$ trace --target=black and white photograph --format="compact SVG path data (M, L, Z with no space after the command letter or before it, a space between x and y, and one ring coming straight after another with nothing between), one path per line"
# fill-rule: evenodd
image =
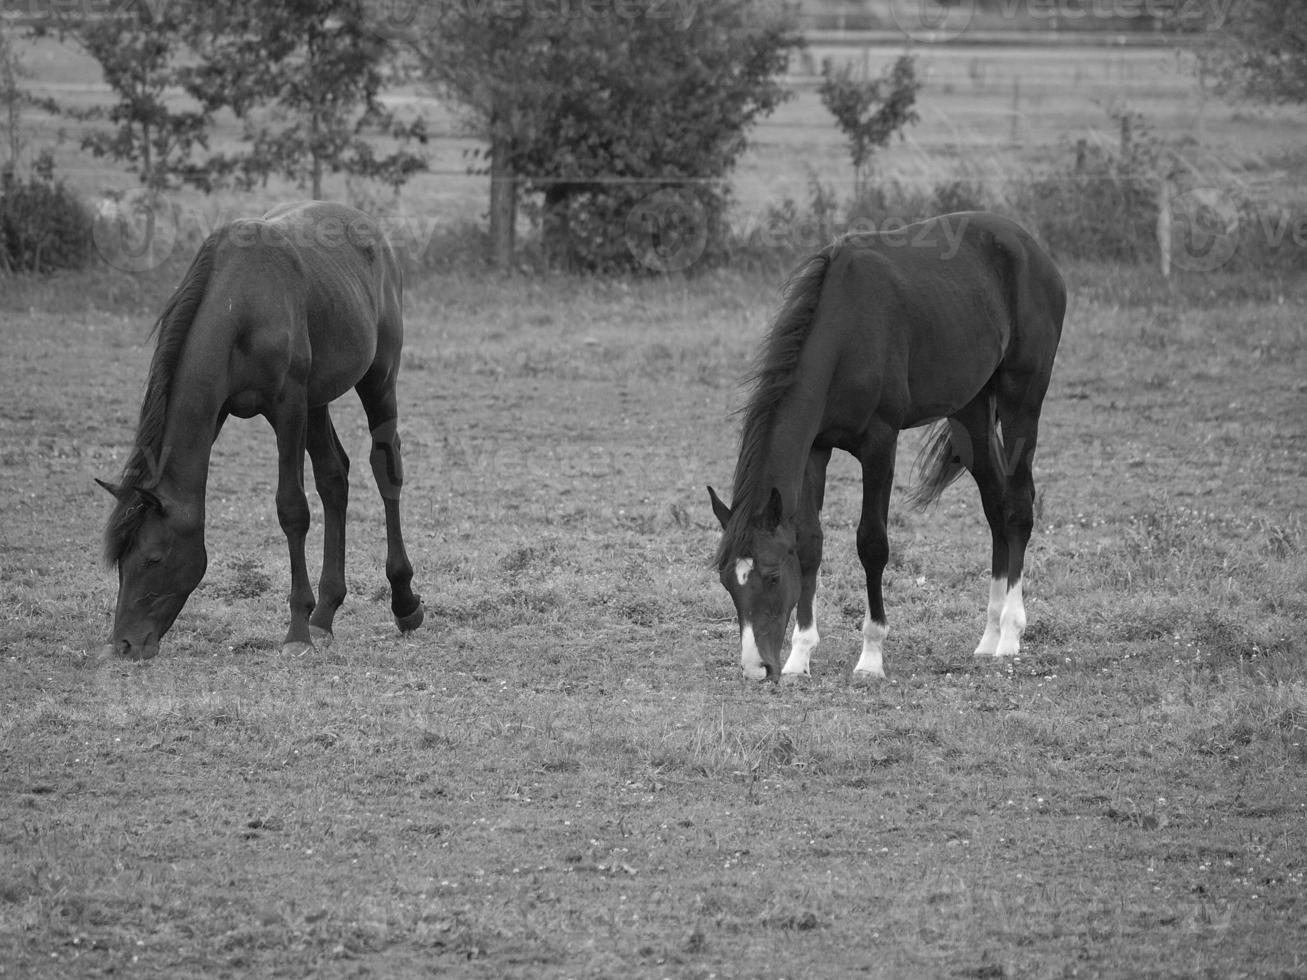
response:
M0 0L0 979L647 980L1286 980L1307 976L1307 10L1303 0Z

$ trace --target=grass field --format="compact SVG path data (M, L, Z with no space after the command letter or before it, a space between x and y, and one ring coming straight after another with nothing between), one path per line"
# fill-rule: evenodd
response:
M687 281L432 278L411 289L402 398L409 544L430 615L420 632L399 637L387 612L380 505L367 476L362 411L343 402L336 423L355 461L347 599L333 648L299 660L279 654L289 570L273 507L272 435L260 422L229 424L217 445L209 495L209 572L153 663L99 665L85 654L105 639L116 583L97 561L108 498L91 480L114 475L129 444L149 350L144 336L174 274L16 283L4 293L0 428L0 650L0 970L7 976L885 977L1292 977L1307 969L1307 677L1300 631L1307 613L1302 292L1242 299L1240 283L1190 279L1171 292L1139 273L1071 268L1073 299L1036 467L1043 503L1030 560L1026 649L1013 663L972 660L986 595L987 537L973 488L960 482L928 513L895 508L887 592L892 628L884 685L850 689L863 589L852 542L858 495L852 464L833 462L819 648L810 684L779 689L742 683L731 604L706 565L717 536L703 486L729 484L739 379L776 295L766 282L725 273ZM915 440L905 435L899 480L906 481Z
M827 554L817 612L823 636L810 682L781 688L743 683L731 603L707 565L718 536L703 485L730 486L740 378L777 298L777 276L726 270L681 280L421 275L409 289L401 399L407 539L429 615L421 631L401 638L388 614L381 505L369 478L364 415L349 399L334 414L353 467L346 599L331 648L298 660L280 654L290 573L273 503L273 437L262 422L229 422L216 446L208 499L209 573L152 663L100 663L117 583L98 561L109 497L91 481L116 476L129 448L150 351L145 335L196 244L187 237L163 267L135 276L104 269L48 280L0 279L0 976L636 978L956 977L1287 978L1307 974L1307 551L1303 511L1307 456L1307 287L1222 273L1161 283L1150 269L1067 267L1072 300L1035 466L1041 504L1028 567L1026 648L1011 663L972 659L988 587L988 536L972 484L962 480L929 512L892 508L887 683L852 689L864 589L853 545L859 490L852 461L833 460L826 510ZM884 157L884 175L905 180L1026 173L1106 115L1087 63L1080 95L1045 78L1015 143L992 135L1012 97L1011 76L984 60L939 66L923 126ZM842 149L806 92L768 123L738 176L745 213L842 173ZM1302 118L1285 111L1208 106L1201 158L1217 172L1271 188L1301 167ZM444 172L405 191L410 213L451 225L484 209L483 182ZM132 183L64 143L59 166L90 197ZM1198 104L1150 75L1162 128L1181 130ZM192 217L257 212L263 201L186 199ZM918 437L906 434L897 473L906 486ZM458 141L439 145L455 170Z

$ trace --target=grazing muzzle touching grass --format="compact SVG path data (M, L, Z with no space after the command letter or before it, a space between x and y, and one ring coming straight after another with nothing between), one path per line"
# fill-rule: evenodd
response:
M769 505L751 524L748 534L736 538L743 544L738 554L725 554L719 558L719 578L734 602L741 635L741 667L748 679L778 681L781 675L783 642L789 620L799 600L801 577L793 522L784 520L778 502L769 501ZM712 493L714 509L725 530L733 513Z
M172 626L188 598L203 578L207 565L202 523L178 508L169 506L156 494L124 491L105 485L112 493L134 493L141 498L137 506L145 509L133 540L116 559L119 578L118 597L109 647L113 655L130 659L149 659L157 655L161 638Z

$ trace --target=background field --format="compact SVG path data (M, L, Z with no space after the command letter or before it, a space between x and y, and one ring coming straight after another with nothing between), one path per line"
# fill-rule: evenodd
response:
M7 976L642 977L1295 977L1307 970L1307 678L1301 635L1307 604L1303 499L1307 340L1301 283L1217 274L1162 284L1150 270L1068 266L1072 300L1035 469L1042 501L1029 567L1026 648L1012 663L973 660L987 587L987 535L973 486L962 481L930 512L893 508L886 684L850 689L863 590L853 546L858 484L850 461L833 461L827 510L828 554L817 611L823 635L810 683L779 689L742 683L731 604L706 565L717 537L703 485L730 486L740 379L777 297L776 277L725 270L689 279L603 280L458 274L414 277L401 390L408 542L429 614L422 631L399 637L387 613L381 509L367 471L363 413L348 399L335 416L354 463L347 599L332 648L298 660L280 656L289 574L273 504L272 435L261 422L229 423L218 443L209 491L209 574L151 664L100 663L88 655L107 635L116 583L97 561L108 498L91 480L115 474L129 446L150 351L145 334L190 254L181 246L169 265L136 277L110 271L0 285L0 816L0 972ZM803 187L802 162L841 165L833 135L814 149L800 103L791 103L748 164ZM1248 172L1264 178L1294 136L1287 126L1259 126ZM480 186L452 176L442 192L475 215ZM413 189L409 207L442 216L431 184ZM907 484L917 437L904 437L898 482ZM263 203L226 199L206 204L219 212ZM1237 135L1236 109L1217 116Z
M906 50L915 54L924 84L918 103L922 121L876 156L877 180L918 191L961 178L985 188L994 201L1003 202L1015 184L1071 167L1077 140L1115 148L1120 138L1111 110L1138 112L1147 127L1170 151L1175 168L1198 183L1227 188L1241 199L1274 200L1296 192L1307 164L1307 116L1297 109L1223 101L1193 72L1193 55L1175 42L1117 45L1098 43L1052 45L1026 42L936 46L909 44L877 34L842 39L829 34L815 36L801 58L794 59L790 81L794 97L757 126L732 182L738 205L731 221L742 230L755 226L765 209L787 197L806 202L814 180L829 186L842 198L850 193L852 175L844 140L817 96L818 73L823 59L847 60L876 75ZM365 206L433 219L440 227L478 220L487 210L488 179L468 174L465 152L481 144L467 133L456 110L435 99L418 84L385 96L402 113L423 113L434 136L428 145L431 173L415 177L397 199L381 189L333 178L331 193ZM79 136L88 123L30 111L31 149L54 145L60 173L94 199L135 187L132 174L81 152ZM25 45L34 91L76 108L106 103L108 96L94 62L65 45L40 40ZM242 197L240 204L250 213L295 191L274 182L269 190ZM186 207L207 215L234 202L182 192L173 196ZM228 119L214 135L215 150L234 143L238 127Z

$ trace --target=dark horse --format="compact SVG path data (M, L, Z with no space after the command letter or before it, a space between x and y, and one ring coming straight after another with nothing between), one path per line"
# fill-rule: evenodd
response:
M1025 550L1032 530L1034 489L1031 470L1041 406L1048 387L1065 311L1066 293L1061 276L1049 257L1018 224L988 213L943 215L893 232L849 236L814 255L797 271L760 354L751 397L745 408L730 508L709 488L714 513L724 528L715 563L739 615L744 675L757 679L808 673L810 655L819 640L812 612L823 538L820 522L827 464L836 447L854 455L861 463L864 490L856 546L866 574L867 596L861 656L854 669L854 680L884 676L882 646L888 632L880 582L888 557L887 520L899 431L935 421L937 428L923 452L918 502L934 500L966 468L976 480L992 537L992 579L985 630L976 655L1015 655L1025 622L1021 580ZM798 604L791 649L782 671L781 650L788 619Z
M401 273L393 253L373 219L351 208L324 202L280 206L258 220L237 220L217 230L205 242L156 323L157 338L134 444L118 485L100 483L117 498L105 532L105 560L118 568L119 590L111 643L112 653L136 659L154 657L163 637L204 575L207 559L204 541L205 495L211 448L228 416L264 415L275 429L278 451L277 515L288 541L291 569L290 624L282 649L298 654L330 640L334 616L345 595L344 561L349 462L329 417L328 404L353 387L361 399L372 435L371 465L383 499L387 531L386 573L392 587L392 611L400 630L414 630L423 620L423 606L410 587L413 572L402 541L399 508L402 468L397 430L396 381L402 346ZM302 478L307 447L324 512L324 559L316 604L306 565L305 542L310 516Z

